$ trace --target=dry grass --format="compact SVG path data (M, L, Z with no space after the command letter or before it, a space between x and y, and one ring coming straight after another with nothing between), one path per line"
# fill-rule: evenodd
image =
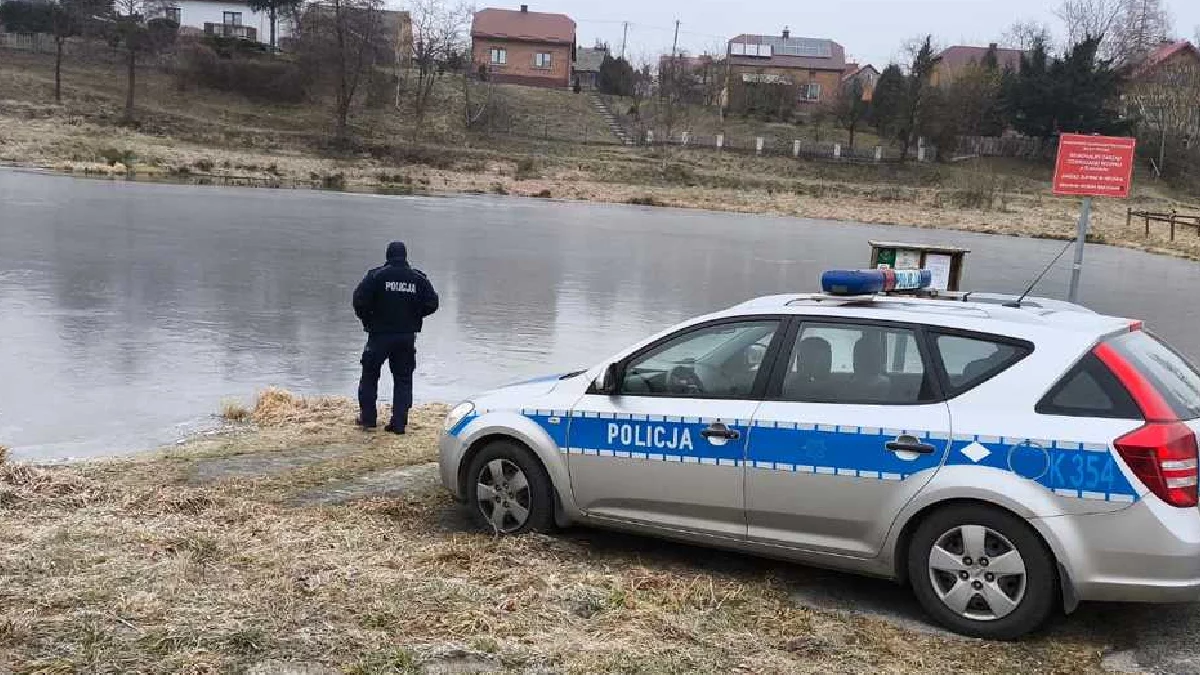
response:
M440 407L414 410L414 434L404 437L362 433L350 426L353 404L343 399L305 399L272 389L260 397L252 415L257 427L146 458L48 468L9 464L0 467L0 672L224 672L273 667L299 672L383 673L470 666L525 672L543 667L566 673L621 672L1071 672L1097 671L1099 646L1082 640L1041 638L1014 644L963 643L905 631L879 621L797 608L787 592L803 568L594 532L498 539L461 524L458 507L438 490L419 490L398 497L366 499L339 506L295 506L298 493L334 487L358 475L432 460ZM197 476L206 465L296 456L317 447L330 451L309 464L285 472Z
M244 406L241 402L233 400L222 401L221 408L221 418L229 422L238 423L249 421L251 416L251 411Z

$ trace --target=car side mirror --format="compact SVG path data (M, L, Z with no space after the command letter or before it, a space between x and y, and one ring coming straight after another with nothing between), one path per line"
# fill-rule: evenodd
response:
M620 374L620 363L610 363L605 369L600 378L594 383L592 388L595 393L601 395L614 395L618 394Z

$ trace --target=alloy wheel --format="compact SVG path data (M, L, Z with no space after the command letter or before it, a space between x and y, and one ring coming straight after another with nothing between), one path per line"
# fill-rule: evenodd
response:
M481 466L476 481L476 492L478 505L481 513L497 533L508 534L520 530L530 517L531 498L528 478L517 464L507 459L496 458Z
M990 621L1000 619L1012 613L1021 603L1025 596L1027 577L1026 564L1020 553L1008 538L987 526L970 524L953 527L937 538L930 550L928 558L928 573L934 590L938 597L950 610L963 617L981 621Z

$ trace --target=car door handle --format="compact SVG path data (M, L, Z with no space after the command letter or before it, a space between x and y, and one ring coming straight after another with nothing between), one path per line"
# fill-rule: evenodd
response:
M740 432L734 429L728 427L722 423L716 422L700 432L701 436L707 439L718 438L728 440L736 440L740 438Z
M936 450L935 446L928 444L918 442L898 441L887 442L885 446L888 451L895 452L907 452L921 454L933 454Z

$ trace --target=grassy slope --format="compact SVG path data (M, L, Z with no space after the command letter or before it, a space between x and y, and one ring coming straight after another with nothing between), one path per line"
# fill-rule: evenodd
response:
M545 667L558 672L952 673L1095 672L1104 646L1084 637L1044 636L1013 644L966 642L903 630L880 620L801 608L789 601L789 587L809 573L802 567L592 531L498 539L463 524L460 510L435 484L332 506L313 502L312 494L336 494L359 476L430 462L435 456L434 436L443 408L419 410L413 435L401 438L356 432L352 402L339 399L302 400L274 390L261 396L251 426L148 457L50 468L0 464L0 672L239 672L272 664L277 672L413 673L422 667L455 667L471 661L517 673Z
M732 115L722 116L717 108L699 105L683 106L677 113L678 120L674 125L673 135L677 137L680 132L686 130L710 144L716 135L725 134L727 147L753 148L757 137L764 137L768 147L787 149L795 141L848 144L850 134L831 117L817 126L806 116L794 123L768 122L750 116ZM612 110L631 126L634 122L629 114L633 101L626 97L606 97ZM855 133L855 147L861 149L874 147L882 142L864 123ZM655 119L656 102L652 100L643 104L641 111L644 124L651 128L660 128L659 121Z

